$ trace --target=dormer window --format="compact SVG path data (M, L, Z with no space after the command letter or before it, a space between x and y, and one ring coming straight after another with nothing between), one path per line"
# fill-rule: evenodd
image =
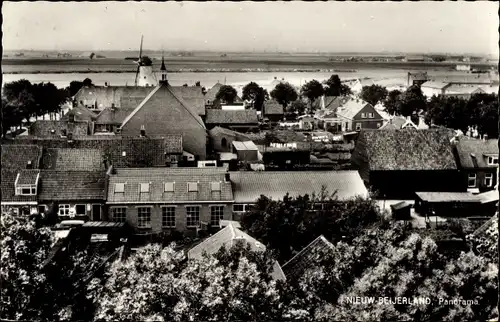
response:
M368 113L368 118L374 118L374 113Z
M219 182L211 182L211 191L221 191L221 183Z
M117 183L115 184L115 188L114 192L117 193L124 193L124 185L126 184L122 183Z
M170 192L170 193L174 192L175 186L175 182L168 182L164 183L164 192Z
M198 183L196 182L189 182L188 185L188 192L197 192L198 190Z
M366 118L366 113L361 113L361 118Z
M498 165L498 156L489 155L491 156L487 156L487 161L488 165Z
M141 183L140 186L140 193L149 193L150 189L150 183Z

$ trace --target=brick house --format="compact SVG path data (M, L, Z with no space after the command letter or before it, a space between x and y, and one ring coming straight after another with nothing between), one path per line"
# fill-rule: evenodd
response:
M409 131L405 129L388 131L368 130L361 131L357 140L356 145L351 157L351 162L367 185L386 198L413 198L416 192L462 192L467 190L462 180L454 158L451 141L454 132L447 129L431 129L415 131Z
M337 109L337 116L344 122L341 126L343 132L355 131L359 131L363 129L378 129L383 125L384 119L372 105L360 99L351 98Z
M464 175L464 180L467 180L467 188L472 192L485 192L493 189L497 185L498 155L499 154L498 143L497 139L482 140L463 137L459 137L455 144L455 151L459 168Z
M127 169L120 168L109 171L109 183L107 197L107 208L108 220L126 222L137 231L143 233L157 233L174 230L183 231L195 231L201 227L218 227L220 219L231 220L232 212L233 194L231 184L226 176L227 170L223 168L161 168Z
M222 127L217 126L208 131L210 139L211 147L215 152L230 152L232 149L232 141L251 141L251 138L246 134L227 129Z
M185 151L192 154L199 160L205 160L206 156L207 132L204 124L196 109L185 102L172 88L167 82L160 82L148 95L125 119L120 126L120 131L123 136L134 136L140 133L144 135L151 136L182 135L183 147Z

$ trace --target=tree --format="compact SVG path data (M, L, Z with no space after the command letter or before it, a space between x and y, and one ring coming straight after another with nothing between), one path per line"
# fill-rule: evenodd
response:
M385 100L388 94L388 92L386 88L379 85L373 85L369 86L365 86L363 87L360 95L362 99L371 104L374 106L379 102Z
M298 99L298 95L295 89L292 85L288 83L281 82L271 91L270 95L274 99L286 109L289 103L294 101Z
M0 249L2 261L0 268L1 295L0 318L14 320L24 320L53 319L52 312L40 309L46 304L50 307L51 302L46 300L52 298L49 293L50 287L47 283L47 277L42 265L48 256L55 238L49 228L37 228L35 222L23 217L18 217L8 213L2 213L1 219L0 240L1 245Z
M93 51L89 56L89 57L91 60L95 57L95 53Z
M340 90L340 94L341 96L345 96L352 95L353 93L350 87L345 84L341 84Z
M340 79L338 75L334 74L325 82L327 86L325 90L325 95L330 96L341 96L341 86L342 84Z
M301 91L303 95L309 99L311 109L312 111L313 106L313 102L319 97L321 97L324 93L324 89L322 84L316 80L312 80L303 85Z
M9 83L4 84L3 88L2 95L5 99L6 103L10 108L11 110L7 109L7 116L14 116L14 118L19 118L20 121L25 120L29 122L30 117L37 112L35 99L33 93L33 86L28 80L22 79L23 80L16 81Z
M81 81L71 81L67 89L69 97L74 97L83 86L83 82Z
M433 96L428 103L424 118L425 122L429 125L433 124L442 126L467 132L468 128L473 125L473 116L472 111L468 109L466 100L461 98L440 96Z
M492 138L498 138L498 95L494 94L485 94L481 93L477 94L471 96L467 105L467 110L473 111L473 117L472 123L476 125L480 134L482 135L486 134Z
M242 99L244 100L248 100L252 101L253 105L253 106L257 111L261 111L263 105L265 101L269 99L269 95L267 91L256 83L255 82L251 82L249 83L243 87L242 94Z
M406 117L415 115L422 111L426 111L426 99L421 90L419 86L412 85L403 93L399 96L399 100L396 106L397 110L397 114L401 115Z
M197 81L195 84L196 87L201 87L201 85L200 81Z
M69 99L69 92L63 89L58 89L54 84L50 83L41 83L33 85L33 92L36 108L35 115L39 116L44 115L48 113L57 113L61 111L62 105L66 103Z
M228 104L233 104L237 96L237 92L236 89L229 85L222 85L216 95L216 100L220 100Z
M385 111L391 115L399 115L398 104L399 98L402 93L401 91L397 90L393 90L388 93L388 94L384 101Z
M83 86L88 87L94 86L93 85L93 83L91 79L87 78L86 77L83 81Z
M307 106L306 105L305 103L300 100L295 100L297 101L293 101L291 105L289 107L288 112L296 113L300 115L304 114L305 111Z

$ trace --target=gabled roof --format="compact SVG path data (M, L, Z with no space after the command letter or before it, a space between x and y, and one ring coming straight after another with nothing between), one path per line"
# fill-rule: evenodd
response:
M217 138L225 136L232 137L240 141L251 141L252 139L248 135L228 129L221 127L217 126L209 130L209 135L213 138Z
M273 99L269 100L264 102L264 115L284 115L283 106Z
M188 251L188 259L201 259L204 253L211 255L215 254L223 247L229 249L239 241L244 242L249 245L252 251L257 252L264 252L266 249L265 245L259 242L254 238L247 234L230 222L226 227L206 239ZM285 280L285 276L278 262L275 261L274 268L272 275L273 279L278 280Z
M224 201L228 202L233 200L233 195L230 182L225 181L226 168L121 168L117 168L115 174L111 175L109 180L108 197L108 203L114 204L127 203L174 203L185 202L183 203L206 201ZM146 194L139 192L139 187L141 183L150 183L150 192ZM124 193L115 193L115 183L125 183ZM169 182L174 182L174 192L165 192L164 185ZM197 182L197 192L188 192L188 183ZM215 182L220 183L220 191L212 190L211 184Z
M32 178L38 174L39 174L40 170L13 169L7 169L2 167L1 172L1 179L0 183L1 187L1 203L10 202L20 202L18 203L27 202L36 202L38 196L23 196L15 195L15 183L18 176L24 178L21 180L25 181L24 177L25 178Z
M29 136L46 137L60 137L65 129L67 134L72 133L73 137L82 136L87 136L89 129L89 121L78 121L72 122L61 120L37 120L30 126L29 131Z
M485 140L475 139L460 139L456 145L457 154L459 159L460 165L463 168L483 168L488 167L486 155L494 155L498 156L499 152L498 145L498 140L494 139Z
M120 126L123 127L134 117L136 113L140 110L154 97L157 92L162 91L166 91L173 95L163 97L161 101L160 99L161 104L168 106L170 102L164 100L168 99L166 98L176 100L184 109L188 111L191 116L196 120L200 127L205 128L205 126L197 111L183 100L168 83L161 83L152 90L146 97L125 119ZM157 101L152 100L153 105Z
M223 85L223 84L220 83L218 81L216 84L205 93L205 100L208 101L212 102L215 101L217 93Z
M462 94L468 94L485 93L483 89L481 89L480 85L469 85L457 84L453 84L446 88L445 95Z
M30 161L33 169L38 169L40 166L40 161L42 157L42 148L37 145L28 144L26 145L22 144L16 145L6 144L2 144L1 149L1 165L2 169L25 169Z
M36 144L46 148L94 149L100 149L105 159L116 167L133 167L156 166L165 166L167 160L166 155L173 154L180 154L183 152L181 135L169 135L162 137L135 137L113 136L90 136L78 138L69 143L67 139L57 138L34 138L26 137L8 141L9 145L28 144Z
M407 73L409 74L410 80L416 81L414 80L421 81L426 80L428 79L428 75L427 72L416 72L414 73L412 72Z
M81 149L59 148L55 149L45 149L42 160L42 169L63 170L80 170L91 171L106 170L103 163L104 159L102 151L99 149L89 149L85 148Z
M337 192L336 196L340 199L348 199L357 196L368 196L368 192L364 184L357 171L264 171L260 172L246 171L241 172L230 172L230 179L233 184L234 199L236 203L254 203L261 195L265 195L275 200L281 200L287 192L292 198L301 195L316 193L320 193L323 185L329 193Z
M195 109L198 113L198 115L203 116L205 115L205 96L203 95L202 88L198 86L174 86L172 88L175 93L184 100L187 104Z
M113 103L116 107L120 107L121 99L125 97L146 97L153 88L151 87L129 86L92 86L88 87L82 87L75 96L76 101L80 104L80 100L88 105L94 105L97 101L97 108L101 110L107 107L111 107Z
M388 119L390 120L378 129L383 130L391 130L400 129L405 125L407 121L406 118L399 116L395 116L390 119Z
M134 111L135 107L133 108L124 107L116 108L107 107L100 112L95 121L96 124L104 124L121 125L126 118Z
M327 256L335 254L335 249L334 245L321 235L304 248L291 259L283 265L283 270L288 280L293 279L291 280L299 279L304 273L306 271L320 265L322 260Z
M358 138L358 143L355 149L365 149L368 158L370 170L375 171L398 170L455 170L457 167L454 158L450 141L453 136L452 130L444 129L431 129L415 131L410 131L402 129L391 131L367 130L362 130Z
M89 109L83 106L79 105L79 106L74 107L65 114L61 119L61 120L66 121L68 121L69 117L69 115L74 115L76 121L86 121L90 122L96 119L97 118L97 114L93 112Z
M39 200L48 201L52 200L60 202L75 200L104 200L105 196L105 187L106 175L105 171L71 171L41 170L41 174L39 192Z
M426 88L439 89L443 89L450 85L450 84L445 82L431 81L427 81L421 85L421 88Z
M360 99L352 99L352 98L347 101L340 107L337 110L337 114L348 119L352 119L365 107L372 104L370 104Z
M232 144L235 150L240 151L248 151L252 150L253 151L258 151L258 147L252 142L254 141L247 141L243 142L239 141L233 141Z
M207 124L258 124L258 119L257 113L254 109L240 110L232 110L212 109L207 110L206 121Z

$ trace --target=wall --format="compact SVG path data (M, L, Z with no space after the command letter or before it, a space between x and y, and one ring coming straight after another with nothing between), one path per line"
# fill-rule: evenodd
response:
M497 181L497 176L495 167L490 169L482 169L466 170L462 171L463 175L464 184L468 187L468 174L471 173L476 173L476 186L473 188L479 188L479 192L484 192L488 191L493 190L495 186ZM492 185L489 187L485 185L485 177L487 173L491 173L492 175L493 180L492 181ZM473 189L472 186L471 189Z
M232 220L232 204L227 204L214 202L213 204L197 204L194 201L191 205L197 205L201 206L200 211L200 222L207 222L210 226L210 205L224 205L224 209L223 220ZM157 205L144 205L144 207L148 206L152 206L151 215L151 229L143 228L139 231L150 231L154 233L158 233L164 230L172 230L169 228L162 229L162 205L155 204ZM107 213L107 219L112 221L111 215L112 211L111 209L115 207L123 207L127 208L126 219L127 223L136 230L139 230L138 225L137 208L141 206L135 205L109 205ZM176 206L176 225L175 230L182 231L190 230L186 227L187 220L186 205L182 204Z
M354 116L352 123L352 130L356 130L356 123L361 123L361 128L364 129L376 129L383 125L384 120L383 119L373 106L369 105L366 105L360 112ZM368 113L373 113L374 117L375 118L368 118ZM365 113L366 117L364 118L361 117L362 113ZM381 126L376 126L379 125Z
M369 183L370 178L369 174L369 162L368 157L366 153L367 148L366 147L366 142L362 133L358 138L354 149L351 155L351 164L353 165L353 169L357 170L361 178L365 183Z

